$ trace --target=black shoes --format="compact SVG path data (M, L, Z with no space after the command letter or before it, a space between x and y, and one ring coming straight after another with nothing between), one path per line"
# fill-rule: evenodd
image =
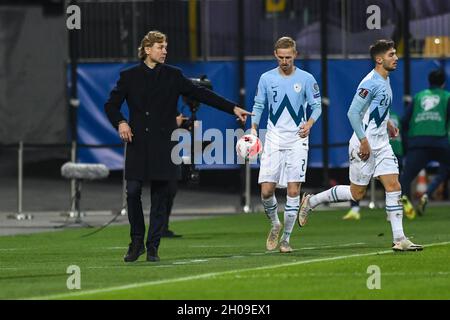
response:
M143 242L141 241L132 241L129 245L128 251L124 257L124 261L127 262L133 262L138 260L140 256L146 252L146 250ZM158 247L152 246L151 247L148 243L147 246L147 256L146 260L150 262L156 262L160 261L160 257L158 255Z
M182 235L176 234L172 231L170 230L166 230L162 233L161 237L171 238L175 238L182 237Z
M124 257L124 261L127 262L133 262L137 260L141 255L145 253L145 248L143 243L136 244L134 243L129 243L129 248L127 253ZM161 260L160 259L158 255L158 249L155 247L149 247L147 251L147 261L153 262L157 262Z
M145 248L143 243L133 243L133 242L129 244L129 248L127 253L124 257L124 261L127 262L133 262L137 260L144 252L145 254Z
M155 247L149 247L147 250L147 261L152 262L156 262L160 261L160 259L158 255L158 249Z

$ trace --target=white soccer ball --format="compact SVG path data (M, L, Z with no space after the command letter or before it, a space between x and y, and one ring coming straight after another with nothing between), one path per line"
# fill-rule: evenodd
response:
M236 151L238 155L246 160L252 160L257 158L262 152L263 148L261 140L255 135L249 134L242 136L237 142L236 147Z

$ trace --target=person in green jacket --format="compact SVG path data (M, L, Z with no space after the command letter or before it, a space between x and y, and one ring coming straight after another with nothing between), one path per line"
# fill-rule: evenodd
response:
M417 93L414 97L412 106L407 110L402 121L403 132L407 137L407 143L406 158L404 168L400 178L403 194L402 201L404 206L405 216L412 212L416 213L411 201L411 183L417 175L420 170L426 167L429 162L436 161L444 168L448 169L450 166L450 148L448 136L448 130L450 111L450 92L444 89L445 85L445 73L443 69L439 69L431 71L428 77L430 88ZM428 199L428 195L421 199L419 206L419 215L424 213L425 206Z
M420 199L418 207L418 211L419 215L424 215L425 211L428 200L433 198L433 194L441 183L445 183L448 179L450 175L450 168L442 164L441 164L438 169L436 176L428 185L426 193L422 195L421 199ZM448 128L448 133L449 143L450 145L450 122Z

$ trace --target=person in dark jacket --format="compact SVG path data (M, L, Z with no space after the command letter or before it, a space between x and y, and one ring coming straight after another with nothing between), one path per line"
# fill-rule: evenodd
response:
M189 79L185 77L180 69L164 63L167 55L167 36L159 31L150 31L142 40L138 52L139 57L142 61L137 65L121 72L119 79L104 107L107 116L112 125L117 129L121 139L127 143L125 170L125 177L127 181L127 200L131 242L124 258L124 262L134 262L145 252L144 240L145 232L145 226L141 198L142 185L145 180L150 182L151 196L150 223L146 242L147 252L147 261L159 261L158 250L164 226L169 196L169 182L177 179L177 170L176 165L171 158L171 151L176 142L171 140L171 134L177 127L176 119L177 113L177 102L180 95L187 96L238 117L240 121L246 122L247 115L251 114L230 101L203 87L193 84ZM130 114L127 121L120 111L122 104L126 100Z
M407 149L405 166L400 180L404 194L402 200L406 215L408 211L415 213L415 210L411 202L411 183L421 169L425 168L430 161L438 161L441 167L446 169L450 168L450 148L448 134L448 130L450 114L450 92L444 89L445 85L445 73L443 69L437 69L430 72L428 77L430 88L419 92L414 97L412 106L408 108L402 121L403 131L407 138ZM425 208L428 201L428 196L426 193L420 200L418 208L420 215L424 214Z

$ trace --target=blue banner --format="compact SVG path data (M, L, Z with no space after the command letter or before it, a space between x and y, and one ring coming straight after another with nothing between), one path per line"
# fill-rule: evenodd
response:
M119 77L119 72L136 63L85 63L78 66L78 91L80 102L78 114L78 143L95 145L110 144L121 144L117 132L110 124L103 110L104 104ZM359 82L374 67L368 58L358 60L328 60L328 95L330 100L329 113L329 144L344 144L344 146L331 146L328 151L330 167L348 167L347 143L351 136L352 130L347 118L347 111ZM185 76L195 78L205 75L210 79L214 91L232 101L238 101L238 70L236 62L199 62L197 63L185 63L175 65L182 69ZM116 148L80 148L77 155L78 161L84 163L102 163L112 170L123 169L123 147ZM446 73L450 75L450 65L444 60L422 59L411 59L411 90L413 94L427 87L428 83L426 75L434 68L442 66L446 69ZM220 130L225 137L225 129L237 129L238 125L234 117L213 108L202 105L197 113L197 118L202 121L203 132L213 128ZM258 81L261 74L277 66L275 61L247 61L245 67L246 110L251 110ZM402 117L404 108L403 97L404 90L403 77L404 64L401 59L396 70L390 76L392 89L394 93L393 110ZM297 66L311 73L321 85L320 60L297 60ZM310 145L322 145L322 117L311 130ZM310 148L309 167L322 167L322 147ZM237 168L239 165L213 164L197 165L198 169L224 169ZM190 109L179 100L179 111L190 117ZM261 129L266 128L267 120L267 110L261 118ZM129 115L125 102L122 109L125 116ZM248 120L247 127L251 124Z

